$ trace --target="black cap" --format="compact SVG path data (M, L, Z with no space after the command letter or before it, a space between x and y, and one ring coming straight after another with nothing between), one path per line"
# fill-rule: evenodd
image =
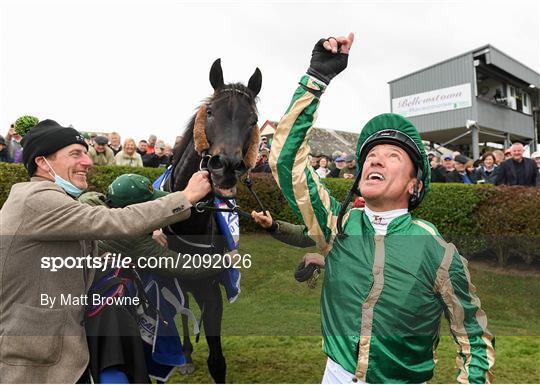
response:
M88 150L88 146L83 136L78 131L71 127L65 127L61 126L55 121L48 119L40 122L27 133L20 142L23 148L23 162L30 176L33 176L38 167L35 163L35 158L39 156L48 156L65 147L72 144L81 144Z
M466 164L469 160L468 158L463 155L460 154L455 156L454 161L462 164Z
M94 142L100 145L105 145L109 142L107 137L103 136L98 136L94 138Z

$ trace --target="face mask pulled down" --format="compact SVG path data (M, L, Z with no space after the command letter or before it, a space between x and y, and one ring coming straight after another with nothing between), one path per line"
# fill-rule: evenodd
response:
M84 190L78 188L68 181L59 176L46 159L44 158L45 161L50 168L54 173L54 176L49 170L48 172L54 179L55 184L56 184L63 189L66 193L75 198L77 198L82 194Z

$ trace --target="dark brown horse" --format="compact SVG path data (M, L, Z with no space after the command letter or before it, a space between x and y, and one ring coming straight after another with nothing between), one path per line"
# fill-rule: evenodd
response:
M173 168L169 178L165 182L165 189L169 191L182 191L193 174L201 169L208 169L214 189L212 194L203 200L211 200L215 194L222 197L234 197L236 192L236 184L239 178L254 166L258 150L259 133L256 108L257 96L261 88L262 76L258 67L250 78L247 87L239 83L224 84L220 58L213 63L210 72L210 82L214 90L213 95L206 99L188 125L181 141L174 149ZM221 349L221 327L223 304L220 286L215 273L210 272L205 273L204 278L182 282L183 291L192 293L202 312L202 320L209 349L208 366L209 372L216 383L224 383L226 379L226 362ZM199 210L192 208L191 217L187 220L168 227L165 231L168 235L169 248L184 254L198 254L223 255L226 251L226 243L217 225L213 212ZM188 363L192 363L191 358L192 347L187 326L187 320L183 317L184 333L184 349Z

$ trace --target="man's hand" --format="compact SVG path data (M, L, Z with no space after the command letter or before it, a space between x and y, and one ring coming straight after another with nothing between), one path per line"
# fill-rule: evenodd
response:
M253 211L252 210L251 215L254 221L262 227L262 228L267 229L271 227L273 222L273 219L271 215L267 210L266 212L266 216L262 211L260 212Z
M327 84L338 74L344 70L347 66L348 60L348 55L354 39L354 35L351 31L347 37L341 36L336 38L332 37L327 39L320 39L316 44L312 52L312 56L310 66L307 71L308 74L322 81Z
M324 269L325 265L325 261L324 257L320 254L316 253L308 253L303 256L304 265L306 266L312 264L317 265Z
M161 246L166 247L168 246L167 236L163 233L161 229L157 229L159 230L154 230L152 236L153 240Z
M187 199L193 204L197 203L199 201L211 192L211 187L209 179L209 175L208 171L199 171L192 175L186 187L183 192Z

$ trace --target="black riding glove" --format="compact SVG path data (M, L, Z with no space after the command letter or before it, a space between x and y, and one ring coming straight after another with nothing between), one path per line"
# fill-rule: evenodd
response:
M341 53L340 54L338 45L338 53L333 53L325 49L323 45L324 42L330 39L320 39L316 44L312 52L312 57L310 62L310 66L307 71L308 74L322 81L328 85L332 79L347 67L348 59L349 54Z

